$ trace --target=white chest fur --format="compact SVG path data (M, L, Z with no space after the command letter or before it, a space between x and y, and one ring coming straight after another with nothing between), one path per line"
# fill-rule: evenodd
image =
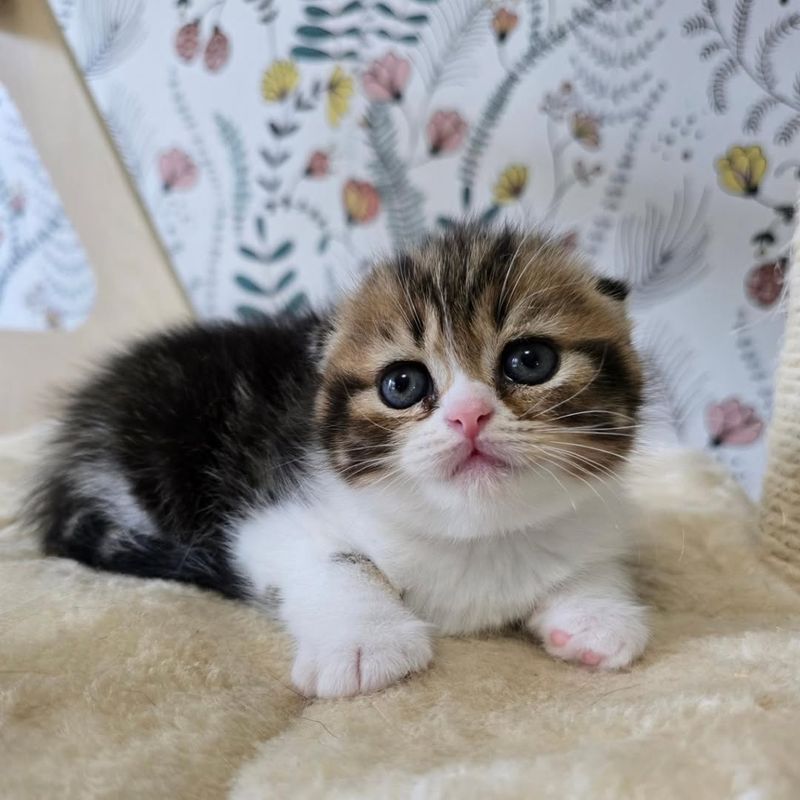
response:
M406 606L445 635L496 628L527 616L549 591L589 565L616 558L624 549L625 538L619 522L621 506L603 497L584 497L578 507L548 508L545 520L506 534L489 528L506 522L496 516L473 521L464 513L459 520L461 536L436 530L444 524L434 516L415 516L402 497L376 503L374 497L330 483L315 488L312 502L293 501L256 512L236 531L233 550L240 570L251 579L257 594L292 582L311 585L320 579L318 574L336 553L360 553L371 559L403 597ZM448 520L460 515L455 511Z

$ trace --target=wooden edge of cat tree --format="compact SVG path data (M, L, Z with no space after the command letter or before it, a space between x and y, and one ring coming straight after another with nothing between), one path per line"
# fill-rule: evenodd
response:
M798 220L793 243L792 265L789 272L788 307L785 335L776 378L774 409L769 434L769 450L760 515L760 538L764 560L800 590L800 200L797 201Z

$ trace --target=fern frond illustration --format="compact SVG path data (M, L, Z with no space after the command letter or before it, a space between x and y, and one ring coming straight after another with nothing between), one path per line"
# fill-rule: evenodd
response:
M151 155L152 130L147 126L145 112L137 98L129 92L125 86L114 85L110 93L110 98L104 112L106 125L128 172L138 183L143 179L145 166Z
M774 90L778 83L772 60L775 49L793 32L800 30L800 13L793 13L767 28L760 39L756 52L754 71L764 86L770 90Z
M643 213L627 215L620 220L617 230L616 254L624 276L631 286L632 299L638 304L648 304L664 299L697 280L708 269L705 253L709 238L709 230L705 220L707 193L703 194L697 204L691 201L688 186L684 185L682 190L674 194L671 208L668 213L653 204L647 204Z
M413 186L409 179L406 164L398 154L397 136L388 105L380 103L372 103L367 112L367 122L368 142L373 155L369 168L387 214L389 231L395 246L405 247L420 240L425 235L424 198L422 192Z
M85 76L90 79L107 73L133 52L143 39L142 17L144 10L144 0L84 0L80 16L80 30L76 40L76 48L79 64Z
M775 143L781 145L787 145L791 143L800 131L800 114L791 117L782 124L776 131L774 139Z
M562 42L577 28L587 23L597 13L610 5L608 0L595 0L586 5L574 10L568 20L549 27L544 33L540 34L538 25L532 24L530 28L528 46L490 96L472 132L460 166L459 175L461 183L462 205L465 209L471 206L472 192L480 161L484 154L493 131L499 122L516 87L533 66Z
M470 53L484 38L484 24L489 11L485 0L452 0L446 6L439 9L423 37L417 53L413 57L429 95L458 76L463 77L462 68L467 65Z
M751 105L746 113L745 119L743 125L743 132L753 134L758 133L766 116L771 109L779 106L778 101L773 98L768 96L763 98Z
M707 37L700 50L701 60L719 59L711 75L708 92L711 109L720 115L728 110L727 90L731 80L744 75L764 94L746 112L743 128L746 132L757 132L766 112L780 105L794 112L800 112L800 86L797 75L791 91L784 91L775 63L776 52L794 34L800 31L800 13L792 12L764 28L759 35L754 53L748 52L754 0L736 0L728 28L720 17L720 5L714 0L704 0L702 12L684 20L683 35ZM775 143L789 144L795 135L790 119L775 136Z
M232 218L235 232L240 236L251 195L249 173L246 150L240 133L232 121L216 112L214 118L220 138L227 151L230 165L233 184L232 191Z
M665 323L654 323L645 329L639 340L639 348L644 362L646 382L652 404L656 406L654 410L667 417L670 426L681 438L685 438L687 424L696 414L698 409L707 405L707 374L697 367L696 355L686 341Z

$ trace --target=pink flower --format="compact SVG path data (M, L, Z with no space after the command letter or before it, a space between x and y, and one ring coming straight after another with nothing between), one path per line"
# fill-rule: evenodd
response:
M305 170L305 176L313 178L322 178L329 174L330 168L330 158L327 152L321 150L317 150L312 153L309 158Z
M776 261L764 263L754 267L749 272L745 281L746 292L751 301L762 308L772 307L781 296L785 284L788 261L783 257Z
M175 43L176 52L181 59L186 62L191 62L197 54L200 43L200 20L196 20L182 26L176 34Z
M494 15L492 22L492 26L499 42L504 42L510 33L517 27L519 19L516 13L509 11L505 8L500 8Z
M342 197L348 224L358 223L362 224L370 221L376 217L380 209L380 196L376 188L370 182L351 179L344 184Z
M159 157L158 164L163 190L167 192L177 189L184 190L190 189L196 184L198 176L198 170L196 165L189 155L177 148L173 148L162 153Z
M215 26L213 30L212 35L206 47L204 55L204 61L206 68L212 72L217 72L227 63L230 52L230 41L227 35L221 30L219 26Z
M24 214L27 207L27 199L25 195L22 191L18 191L10 198L9 205L12 212L15 216L21 216Z
M565 81L560 84L558 92L546 92L539 109L554 120L559 121L563 120L566 113L572 106L574 102L572 95L573 88L571 82Z
M393 101L397 102L401 100L410 76L411 64L407 59L397 56L394 52L390 52L381 58L373 61L369 66L362 79L363 88L369 99L382 102Z
M710 444L714 447L722 445L745 445L750 444L757 440L763 431L764 424L753 407L745 405L737 397L730 397L718 403L710 405L706 410L706 425L711 437Z
M432 115L426 128L429 141L430 155L436 155L453 151L460 146L466 134L468 124L458 112L452 111L439 110Z

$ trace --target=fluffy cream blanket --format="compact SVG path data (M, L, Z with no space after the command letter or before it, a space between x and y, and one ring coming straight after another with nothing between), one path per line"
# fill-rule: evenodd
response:
M29 434L0 441L0 795L4 798L237 798L524 798L800 798L800 598L760 563L753 537L753 508L735 485L701 457L671 452L641 463L636 491L641 507L643 536L637 557L642 594L653 609L653 640L643 661L625 674L600 674L552 661L532 641L512 636L440 641L433 669L379 694L345 701L306 702L288 684L290 641L256 610L190 588L97 573L70 562L41 558L32 537L14 521L13 512L38 436Z

